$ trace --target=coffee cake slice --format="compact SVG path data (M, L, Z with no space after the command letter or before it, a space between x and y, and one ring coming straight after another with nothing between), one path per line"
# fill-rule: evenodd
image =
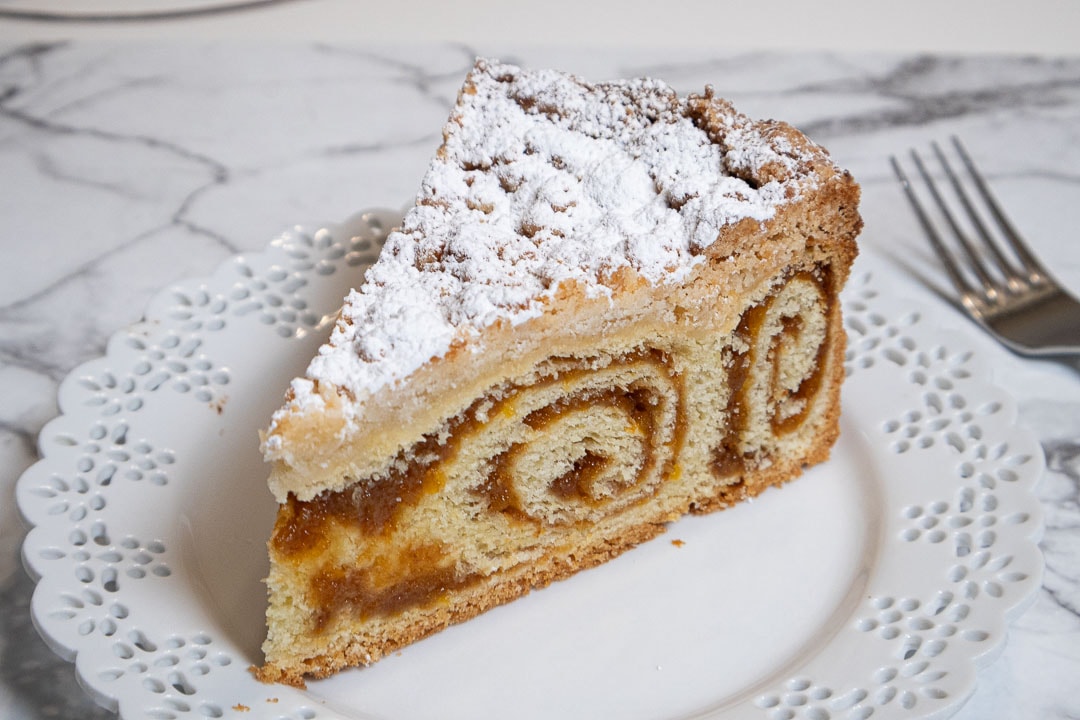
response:
M718 510L792 479L808 465L824 461L837 435L844 340L838 296L856 253L859 187L822 149L786 123L750 120L712 92L681 97L660 81L645 79L592 84L570 75L479 60L466 79L415 203L357 289L347 297L331 338L292 386L262 439L271 469L269 485L280 505L270 551L268 630L260 678L294 684L374 661L408 643L610 558L662 532L665 525L687 513Z

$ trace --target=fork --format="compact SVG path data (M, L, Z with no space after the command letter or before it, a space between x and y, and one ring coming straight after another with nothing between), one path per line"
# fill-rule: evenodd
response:
M1044 268L1015 229L991 193L987 183L958 138L952 137L952 144L966 171L973 193L969 191L937 143L932 143L933 150L978 242L962 226L946 201L919 154L912 149L911 159L954 239L955 252L944 240L895 156L890 158L893 169L935 253L943 264L967 314L1000 342L1017 353L1033 356L1080 355L1080 303L1064 290ZM983 218L987 213L997 226L999 240L995 240ZM982 201L983 211L977 209L973 195Z

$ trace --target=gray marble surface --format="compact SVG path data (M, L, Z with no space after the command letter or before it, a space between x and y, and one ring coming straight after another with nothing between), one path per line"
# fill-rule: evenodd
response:
M10 44L0 49L0 716L14 720L109 717L78 687L73 667L50 651L32 628L28 608L34 585L19 565L19 545L26 530L14 506L14 483L36 459L35 435L56 413L56 387L75 366L102 354L109 335L139 319L150 296L174 280L204 275L235 253L257 249L289 225L341 220L362 207L401 206L411 198L464 72L476 53L575 71L597 79L644 74L662 77L684 92L710 84L748 114L787 119L827 146L864 186L862 252L880 255L896 266L893 282L923 296L939 316L994 367L994 381L1017 399L1022 422L1039 436L1049 467L1036 491L1046 511L1044 584L1029 609L1014 622L1003 654L980 671L977 691L956 718L1080 718L1080 468L1080 371L1075 363L1021 360L978 333L945 298L945 280L925 245L889 171L888 155L955 134L962 136L1036 251L1066 285L1080 291L1080 244L1073 239L1080 224L1080 59L753 53L724 55L697 52L440 46L377 48L330 44L79 41Z

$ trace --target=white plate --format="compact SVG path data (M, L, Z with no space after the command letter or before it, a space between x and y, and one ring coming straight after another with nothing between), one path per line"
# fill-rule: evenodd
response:
M167 19L234 11L282 3L290 0L0 0L0 15L25 19L48 21L138 21Z
M61 413L40 435L41 460L19 480L19 507L34 527L24 543L24 561L38 579L31 612L44 638L60 654L75 661L79 680L98 701L129 718L247 717L432 719L501 717L740 718L924 718L948 716L973 692L976 668L1001 646L1009 619L1039 587L1041 512L1031 490L1043 467L1038 443L1015 424L1015 407L955 335L943 336L916 303L889 295L886 269L861 258L844 298L850 342L842 437L830 460L784 488L725 512L678 522L665 536L598 567L410 647L368 669L347 671L302 690L260 684L249 675L263 637L265 546L275 516L255 435L327 332L329 315L377 252L382 235L377 213L360 215L338 228L287 232L263 253L234 258L208 280L182 283L156 297L143 322L113 337L105 357L80 367L60 386Z

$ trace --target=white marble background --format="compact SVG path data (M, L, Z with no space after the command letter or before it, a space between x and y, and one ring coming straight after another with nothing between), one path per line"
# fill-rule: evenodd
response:
M1020 360L977 333L935 290L945 285L889 172L888 155L955 134L963 137L1039 255L1073 289L1080 284L1080 60L1033 57L744 53L561 49L442 46L375 48L335 41L326 43L144 42L128 41L10 42L0 48L0 715L6 718L109 718L76 686L73 667L53 656L32 630L27 611L32 585L17 561L23 528L13 504L14 481L36 459L35 434L56 414L56 386L76 365L102 354L108 336L139 318L149 297L173 280L208 274L222 259L263 245L290 224L340 220L362 207L403 205L412 196L461 77L476 53L579 72L596 79L643 74L663 77L683 91L711 84L750 115L786 118L827 146L864 184L864 251L894 260L897 283L925 296L941 317L995 367L995 381L1019 399L1022 421L1039 436L1049 468L1037 490L1046 512L1044 584L1031 608L1014 623L1004 654L980 672L978 689L958 719L1080 718L1080 412L1080 372L1075 364Z

